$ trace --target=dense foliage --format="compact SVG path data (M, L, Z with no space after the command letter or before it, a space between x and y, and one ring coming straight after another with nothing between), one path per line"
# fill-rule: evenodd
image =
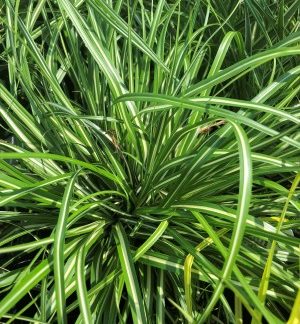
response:
M300 108L299 101L300 79L300 61L299 0L293 0L176 0L116 0L3 0L0 9L0 106L1 130L0 153L0 316L4 322L69 323L242 323L281 322L300 323L300 284L299 192L300 168Z

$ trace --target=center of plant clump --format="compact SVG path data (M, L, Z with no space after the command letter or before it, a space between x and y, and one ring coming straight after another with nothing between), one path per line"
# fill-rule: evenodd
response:
M242 1L199 0L117 1L33 0L23 1L3 0L0 7L0 323L166 324L249 323L300 323L299 262L300 231L299 220L300 143L299 138L300 112L299 100L300 80L299 1L248 0Z

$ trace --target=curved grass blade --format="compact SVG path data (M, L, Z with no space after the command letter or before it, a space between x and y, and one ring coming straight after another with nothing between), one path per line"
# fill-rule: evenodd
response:
M47 153L32 152L24 151L26 152L18 153L6 153L0 152L0 159L46 159L60 161L80 166L87 169L95 172L95 173L105 177L118 183L120 183L120 180L115 176L109 172L90 163L83 161L64 156L55 154Z
M296 47L285 47L281 48L271 49L261 53L259 53L243 60L227 68L204 80L195 85L191 86L184 94L184 96L188 97L197 95L201 93L201 92L229 79L240 74L245 70L250 71L259 66L265 63L274 59L287 56L300 55L300 50Z
M143 114L153 112L168 110L172 109L171 105L172 106L198 111L210 113L214 115L228 120L235 121L242 123L259 131L271 136L276 136L281 134L279 132L251 119L234 112L220 108L200 106L191 100L178 98L164 95L153 95L148 93L146 94L126 94L119 97L115 100L115 103L125 101L146 101L159 103L163 104L161 106L149 107L142 110L139 114ZM300 144L298 141L291 138L287 136L281 136L280 140L291 145L295 146L296 148L300 148Z
M184 279L185 295L187 307L187 313L192 317L193 313L192 308L193 303L192 292L192 267L194 259L193 255L189 254L188 255L185 260L184 265ZM198 253L211 244L215 243L214 242L213 238L209 237L208 237L204 240L195 248ZM219 230L216 234L216 235L221 236L228 232L227 228Z
M84 324L88 324L93 323L93 319L90 307L87 291L86 285L85 270L85 259L88 251L91 247L96 241L103 232L103 228L97 230L93 233L91 235L88 239L85 244L80 247L77 253L76 262L76 278L77 294L80 308L81 312L81 319Z
M133 259L131 255L131 251L123 226L119 223L117 223L114 228L114 234L117 246L119 257L124 278L129 297L129 302L131 306L131 311L134 323L138 324L147 322L147 317L137 277L134 267Z
M290 316L289 321L288 319L287 324L296 324L300 323L300 307L299 309L300 301L300 289L298 289L298 292L296 297L295 300Z
M55 289L57 304L57 315L59 323L66 323L67 319L65 308L66 308L65 291L64 268L64 250L66 230L67 220L68 215L75 184L80 171L76 172L67 183L63 197L54 237L53 258L53 262L55 281Z
M265 303L268 288L271 275L271 269L274 256L276 247L276 242L274 239L269 250L267 261L264 269L262 278L260 282L258 296L262 303ZM289 191L288 196L280 217L277 227L276 232L279 233L285 219L288 208L288 206L291 201L297 187L298 187L300 180L300 173L298 173L295 178ZM255 310L258 316L258 320L252 320L252 324L257 324L261 322L262 316L262 314L257 310Z
M228 280L230 278L240 247L243 237L246 225L247 214L249 213L250 202L252 186L252 163L249 143L246 135L242 127L235 123L232 123L238 144L240 160L240 186L239 199L237 213L237 218L232 235L229 250L228 257L222 270L221 279L216 287L209 303L205 309L200 319L201 323L205 322L207 318L213 309L213 308L219 299L224 289L224 280Z

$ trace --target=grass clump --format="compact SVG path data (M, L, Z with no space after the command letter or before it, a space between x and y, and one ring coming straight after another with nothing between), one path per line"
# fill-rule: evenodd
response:
M1 56L0 103L1 131L0 154L0 231L2 239L0 245L0 316L5 322L66 323L237 323L243 322L298 323L299 277L299 196L300 147L299 136L300 42L298 1L141 1L5 0L1 8Z

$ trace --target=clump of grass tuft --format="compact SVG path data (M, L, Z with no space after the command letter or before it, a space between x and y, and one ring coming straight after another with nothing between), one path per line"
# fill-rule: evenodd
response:
M244 322L295 323L298 319L300 239L299 234L300 109L299 105L300 65L299 1L164 1L32 0L28 1L6 0L1 9L0 115L1 119L0 164L0 267L0 316L5 322L64 323L237 323Z

